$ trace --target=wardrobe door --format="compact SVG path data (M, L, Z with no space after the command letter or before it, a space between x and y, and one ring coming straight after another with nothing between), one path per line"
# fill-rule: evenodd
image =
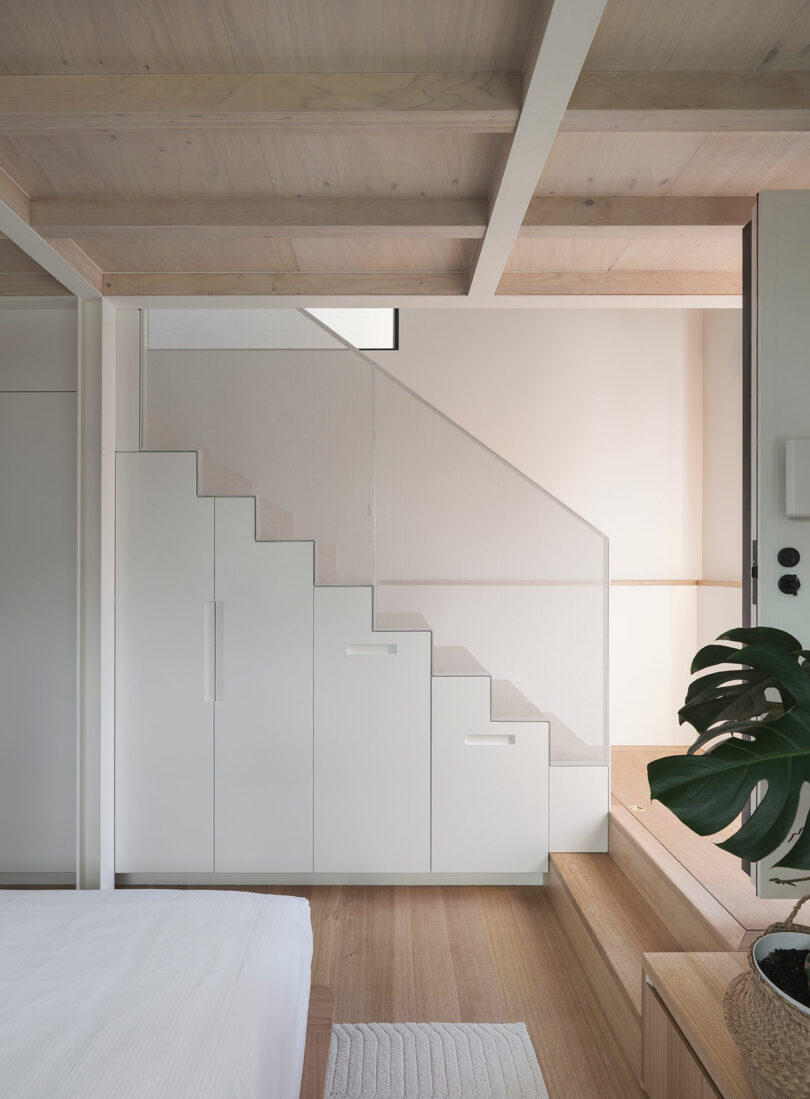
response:
M51 882L72 875L75 866L76 708L76 394L0 392L0 608L0 875L24 883L29 872L44 875Z
M313 542L256 542L254 498L221 497L215 500L217 633L217 700L215 708L215 868L217 872L312 872L313 684L312 661L313 611Z
M315 871L327 873L417 873L430 871L430 681L431 657L429 632L373 632L370 587L318 587L315 596Z
M196 495L196 455L192 453L119 453L117 457L116 684L116 868L118 872L209 872L213 870L213 820L214 502Z

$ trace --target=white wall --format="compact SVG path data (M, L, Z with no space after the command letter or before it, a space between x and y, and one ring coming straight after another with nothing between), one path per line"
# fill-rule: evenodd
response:
M618 581L696 580L702 574L703 381L702 377L703 317L698 310L501 310L469 311L405 310L400 319L400 351L372 353L381 365L603 531L611 539L611 575ZM692 584L614 584L611 594L611 734L613 743L682 743L692 738L676 725L697 633L697 588Z
M742 315L740 310L706 310L703 315L703 495L702 518L702 577L707 583L698 588L698 612L697 637L699 645L706 644L741 621L742 512Z

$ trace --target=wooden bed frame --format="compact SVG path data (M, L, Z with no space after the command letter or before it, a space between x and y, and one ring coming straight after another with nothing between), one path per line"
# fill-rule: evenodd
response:
M306 1041L300 1099L324 1099L324 1095L334 1012L334 995L329 987L314 985L311 989L306 1034Z

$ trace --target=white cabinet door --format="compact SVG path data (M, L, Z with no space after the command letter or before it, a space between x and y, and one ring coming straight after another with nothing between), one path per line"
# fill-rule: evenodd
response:
M206 605L214 599L214 502L196 497L196 455L189 453L121 453L117 455L116 694L116 869L120 872L204 872L213 870L213 707L210 674L214 637L205 629Z
M0 873L61 873L73 871L75 863L76 629L76 398L74 393L1 393L0 398L0 642Z
M313 542L256 542L254 499L232 497L215 499L217 634L217 700L215 708L215 868L217 872L311 872L313 864L312 784L313 744L312 712Z
M396 873L425 872L430 870L430 634L426 632L372 632L371 589L363 587L324 587L315 590L315 871L327 873Z
M538 873L546 870L548 851L548 747L549 727L547 722L491 722L490 717L490 680L486 677L433 677L432 871L443 873Z

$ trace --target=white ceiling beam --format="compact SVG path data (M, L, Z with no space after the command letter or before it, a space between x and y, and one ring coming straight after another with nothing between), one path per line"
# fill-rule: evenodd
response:
M469 292L471 298L478 299L494 295L522 223L605 7L607 0L553 0L538 48L535 62L526 80L523 104L514 135L491 206L489 222L474 265Z
M78 297L99 297L101 293L102 274L99 268L70 240L59 241L52 245L43 239L30 224L30 201L28 195L4 172L0 169L0 232L12 241L71 293Z
M561 125L563 131L701 131L805 131L810 129L810 71L728 71L698 72L686 71L604 72L590 71L580 75Z
M442 73L336 73L72 75L0 76L0 134L57 134L76 131L155 131L162 130L273 129L288 132L320 132L326 130L408 129L424 132L450 129L463 132L512 133L520 110L521 74L506 72L446 72Z

